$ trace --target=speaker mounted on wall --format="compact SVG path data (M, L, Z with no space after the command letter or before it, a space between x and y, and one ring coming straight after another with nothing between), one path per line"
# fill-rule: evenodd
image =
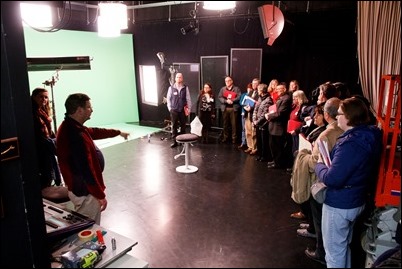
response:
M283 14L279 8L273 5L264 5L259 7L258 8L259 16L263 32L264 38L268 38L267 45L271 46L279 35L280 35L284 27L284 18Z

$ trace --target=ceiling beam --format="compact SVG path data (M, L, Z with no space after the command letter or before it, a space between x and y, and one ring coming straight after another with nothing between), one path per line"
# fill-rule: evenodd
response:
M153 3L146 4L142 4L129 6L128 4L127 9L137 9L150 8L166 6L170 6L188 4L195 3L201 1L167 1L163 2ZM80 6L82 6L88 8L98 8L98 5L94 5L80 2L72 1L71 0L71 5Z

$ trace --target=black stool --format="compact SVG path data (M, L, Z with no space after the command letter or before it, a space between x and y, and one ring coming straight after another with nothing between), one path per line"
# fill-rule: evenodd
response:
M180 154L175 155L174 159L176 159L184 154L185 158L185 165L179 166L176 169L177 172L182 173L193 173L199 170L196 166L190 165L188 163L189 152L188 149L188 145L192 143L197 142L198 138L198 136L194 134L181 134L176 137L176 142L184 144L183 148Z

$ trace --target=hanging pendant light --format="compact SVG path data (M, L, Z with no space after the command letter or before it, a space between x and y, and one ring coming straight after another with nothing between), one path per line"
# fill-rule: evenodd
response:
M204 1L204 3L203 8L209 10L217 10L234 9L236 6L236 1Z

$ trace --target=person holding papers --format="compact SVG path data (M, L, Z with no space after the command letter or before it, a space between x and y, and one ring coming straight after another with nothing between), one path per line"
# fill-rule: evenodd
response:
M297 234L301 236L305 236L310 234L314 231L316 239L316 244L315 248L307 248L305 251L306 256L322 264L325 264L325 252L323 244L321 228L322 204L318 203L311 195L310 191L310 187L317 180L314 170L315 166L320 155L320 151L316 144L309 150L299 148L299 151L295 159L294 169L291 181L292 189L292 199L297 203L301 203L301 208L308 205L310 214L309 223L301 224L301 228L297 230ZM326 141L330 153L338 138L344 131L338 127L336 119L338 107L339 109L340 99L333 97L333 98L328 99L323 107L323 114L324 120L328 123L325 130L320 133L316 141Z
M238 121L238 112L240 109L240 101L241 91L239 87L234 85L233 80L230 76L225 76L225 86L221 88L218 97L221 104L221 109L223 116L223 137L221 141L223 143L228 143L231 130L231 134L232 144L237 144L237 135L238 127L237 129Z
M351 268L351 251L349 245L352 240L354 225L358 217L363 211L367 201L368 191L374 183L373 180L378 173L378 167L382 146L382 134L379 128L369 124L370 121L368 109L364 102L356 98L348 98L340 102L337 116L338 126L345 131L338 139L334 147L330 153L331 163L330 167L326 166L320 158L315 167L315 172L317 176L327 187L326 197L322 209L322 229L323 241L326 254L325 259L328 268Z
M297 90L292 93L293 101L292 106L292 110L288 122L287 131L288 135L288 143L291 143L292 147L292 154L291 159L293 160L294 154L298 148L299 140L299 136L297 130L301 128L304 122L302 115L304 110L308 104L308 99L305 94L303 90ZM289 162L293 165L293 161Z
M239 146L238 145L238 149L243 150L247 150L248 148L246 137L245 124L246 119L247 115L247 110L246 112L245 107L249 107L251 104L250 105L251 100L249 99L248 95L252 90L252 86L250 82L247 86L246 92L243 92L240 97L241 113L241 142Z
M314 224L309 200L310 196L310 188L315 179L314 175L311 175L313 172L316 159L312 159L311 168L311 173L307 163L303 165L304 161L308 160L307 155L297 153L292 172L293 175L291 181L293 190L292 197L295 202L300 204L301 211L290 215L291 218L299 219L303 217L307 219L310 225L304 229L297 230L297 235L316 238ZM324 113L324 104L320 104L315 107L315 112L313 117L316 128L310 132L307 136L300 136L300 146L298 151L302 151L305 153L311 154L311 152L314 148L319 153L316 143L319 136L326 128L327 124ZM304 149L303 144L306 145Z
M252 80L251 86L251 90L246 97L244 109L246 111L245 124L245 131L247 143L248 148L245 151L245 153L249 153L251 155L255 155L257 152L257 144L256 131L252 123L252 118L255 106L257 101L259 97L258 94L258 90L257 88L260 83L260 81L257 77Z
M273 161L268 163L268 169L284 168L287 156L291 155L291 147L286 147L286 138L287 126L290 115L292 108L292 97L287 93L286 84L285 82L281 82L276 88L275 92L276 91L278 98L272 109L269 109L268 113L265 114L265 117L269 123L268 122L269 136L269 144L272 157Z

